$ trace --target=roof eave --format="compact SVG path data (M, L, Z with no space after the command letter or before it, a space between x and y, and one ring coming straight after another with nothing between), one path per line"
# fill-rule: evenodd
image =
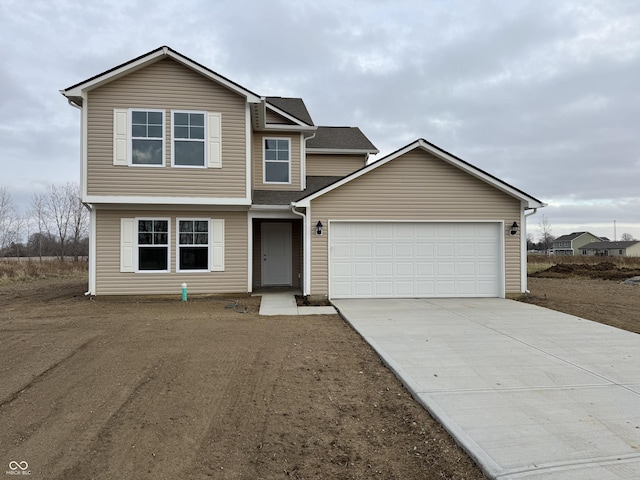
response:
M68 98L73 97L82 97L82 93L96 88L158 61L164 58L171 58L180 63L242 96L246 98L249 103L260 103L262 99L258 95L186 57L166 46L163 46L126 63L105 72L61 91L64 96Z
M337 148L315 148L307 147L306 151L309 153L335 154L378 154L380 150L374 149L359 149Z
M306 127L313 126L315 131L317 127L309 124L285 111L277 107L268 101L266 97L262 97L261 99L267 107L279 115L295 123L300 126Z
M509 195L525 203L525 209L536 209L546 207L546 204L531 196L511 186L491 175L439 148L423 139L418 139L410 144L384 157L377 160L336 182L296 202L292 202L292 206L304 207L308 207L311 201L320 196L358 177L363 175L416 148L420 148L447 162L459 168L469 174L491 185Z

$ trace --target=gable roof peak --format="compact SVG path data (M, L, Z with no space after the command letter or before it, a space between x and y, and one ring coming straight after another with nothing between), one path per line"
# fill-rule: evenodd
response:
M83 92L91 90L165 58L170 58L213 81L246 98L250 103L261 103L261 98L257 94L178 52L169 46L163 45L124 63L60 91L60 93L78 105L82 104Z

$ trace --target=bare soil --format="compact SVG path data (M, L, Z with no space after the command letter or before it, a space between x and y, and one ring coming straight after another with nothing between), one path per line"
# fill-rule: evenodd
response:
M559 264L529 276L528 284L531 295L522 297L521 300L633 332L640 333L640 285L625 284L623 281L640 274L640 269L616 266L614 263L605 262L597 264Z
M245 296L230 298L160 299L138 298L90 300L84 297L85 279L0 283L0 475L11 462L27 462L32 479L276 479L283 478L306 479L481 479L482 473L439 425L414 400L368 346L338 315L294 317L258 317L259 298Z

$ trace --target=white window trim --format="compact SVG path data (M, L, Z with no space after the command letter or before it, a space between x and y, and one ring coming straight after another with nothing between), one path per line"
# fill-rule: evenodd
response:
M127 140L128 152L128 165L132 167L153 168L163 168L166 164L166 111L163 109L141 108L130 108L128 111L128 136ZM155 164L137 164L133 163L133 142L134 138L132 133L132 113L135 112L158 112L162 113L162 136L161 140L162 144L162 163L157 165Z
M134 252L134 269L135 273L147 274L162 273L171 273L171 219L168 217L149 217L146 216L142 217L136 217L134 220L135 224L134 233L134 243L135 247ZM167 270L139 270L139 248L140 246L138 242L139 236L139 220L168 221L167 230Z
M208 273L212 271L212 219L208 218L184 217L182 218L176 218L176 246L175 250L176 260L176 273ZM207 221L208 225L208 241L207 246L208 252L207 269L180 269L180 250L181 246L180 241L180 221Z
M190 110L171 110L171 166L175 168L204 169L208 167L208 144L208 112L204 111ZM202 114L204 118L204 137L202 140L184 139L176 139L174 129L175 125L174 116L175 113ZM179 165L175 164L175 140L184 141L202 142L204 146L203 165Z
M263 137L262 142L262 153L263 161L262 165L263 177L263 184L276 185L292 185L292 150L291 148L292 142L290 137ZM266 156L266 140L286 140L289 145L288 175L288 182L282 182L266 181L266 165L267 161ZM274 160L267 160L270 162L284 163L284 161Z

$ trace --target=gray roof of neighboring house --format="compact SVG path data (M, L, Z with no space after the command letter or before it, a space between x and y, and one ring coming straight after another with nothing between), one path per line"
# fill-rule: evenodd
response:
M315 137L311 138L307 141L307 149L338 150L355 150L366 151L372 153L378 153L377 149L358 127L346 127L318 126Z
M266 102L283 111L308 125L313 126L314 124L312 119L302 99L300 98L272 97L266 97Z
M634 245L640 242L638 239L633 241L617 241L593 242L583 246L579 248L583 250L588 249L625 249Z
M567 241L571 241L588 232L573 232L573 233L561 236L555 239L554 242Z
M257 205L287 205L319 190L343 178L339 176L306 176L307 188L303 191L253 190L253 199L252 204Z

